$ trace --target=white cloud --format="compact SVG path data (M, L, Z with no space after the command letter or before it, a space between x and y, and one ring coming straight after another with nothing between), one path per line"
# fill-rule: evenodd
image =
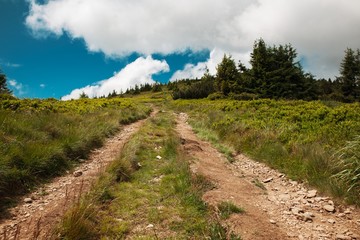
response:
M185 65L184 69L176 71L170 79L170 81L174 81L182 79L187 79L187 78L191 79L200 78L205 74L206 68L208 69L210 74L215 75L216 73L216 68L223 58L225 54L229 54L223 50L218 49L214 48L210 53L209 57L206 62L200 62L195 65L193 64L189 64ZM240 61L245 64L249 62L250 58L250 52L246 53L240 53L234 52L231 56L235 61L237 64L239 60ZM245 65L249 66L249 64Z
M50 34L60 35L66 33L75 38L84 38L89 51L100 51L109 56L125 56L133 52L147 55L155 53L169 54L187 49L197 50L204 49L220 49L235 56L237 54L244 56L251 51L254 40L263 37L268 44L282 44L291 43L308 63L308 70L319 76L330 76L336 75L346 47L358 48L360 36L360 15L358 11L360 4L360 0L348 0L344 1L332 0L272 0L195 0L170 1L166 0L139 0L135 1L121 0L49 0L44 4L37 4L35 0L30 0L30 13L26 20L26 24L33 30L35 35L43 36ZM196 68L196 66L184 70Z
M6 61L2 59L0 59L0 65L3 65L7 67L13 68L17 68L22 66L21 64L13 63Z
M8 81L9 84L12 89L16 90L16 91L18 95L22 95L25 94L24 87L24 85L23 84L18 82L14 79L12 79Z
M40 88L45 88L47 86L44 84L40 84L40 86L39 84Z
M155 83L151 76L163 72L169 72L169 67L166 61L155 60L151 56L145 57L140 57L131 63L126 66L112 77L108 79L99 82L94 85L89 85L85 87L73 90L69 95L62 97L62 100L79 99L80 94L84 93L91 97L99 97L104 95L106 96L114 90L119 93L133 86L148 83Z

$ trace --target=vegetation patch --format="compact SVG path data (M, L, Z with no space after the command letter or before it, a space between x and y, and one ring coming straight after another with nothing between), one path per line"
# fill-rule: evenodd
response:
M114 134L120 127L120 123L129 123L145 117L150 113L151 109L143 104L132 103L125 99L111 100L106 99L69 101L43 100L13 100L0 101L0 188L0 211L7 206L6 202L10 201L14 195L25 193L35 185L61 173L70 168L80 160L88 157L91 150L102 146L104 139Z
M205 135L209 141L218 144L230 146L236 152L242 152L257 160L265 162L270 166L276 168L285 173L291 178L309 183L324 192L328 192L349 202L359 204L359 190L356 186L358 185L357 175L356 144L360 131L360 103L344 104L330 104L317 101L310 102L261 99L249 101L223 100L178 100L173 102L173 106L176 110L188 113L190 117L189 121L199 135ZM343 149L342 154L335 154Z
M222 219L228 219L232 213L233 214L245 213L245 210L237 206L231 202L225 201L224 202L220 202L217 206L218 210L219 210L219 214Z

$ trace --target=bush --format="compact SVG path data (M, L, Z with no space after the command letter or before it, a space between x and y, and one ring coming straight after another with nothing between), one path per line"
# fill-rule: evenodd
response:
M209 97L206 97L210 100L224 99L225 97L226 96L219 92L215 92L217 93L213 93L207 96Z
M233 100L254 100L259 99L258 95L256 94L244 92L239 94L231 93L229 94L228 97Z

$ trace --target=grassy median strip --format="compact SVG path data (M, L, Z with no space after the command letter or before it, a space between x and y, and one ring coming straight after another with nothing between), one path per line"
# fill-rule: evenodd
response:
M148 120L139 132L134 135L130 141L126 144L123 152L102 176L92 191L67 213L58 229L56 235L63 239L121 239L128 237L135 239L202 239L206 238L215 239L225 239L228 233L219 223L212 219L211 214L205 204L200 198L209 185L206 179L200 176L192 176L189 170L188 157L181 151L179 138L174 131L174 124L173 113L160 112L157 116Z

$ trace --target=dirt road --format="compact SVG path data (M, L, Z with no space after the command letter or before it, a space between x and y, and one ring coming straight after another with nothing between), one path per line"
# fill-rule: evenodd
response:
M224 156L208 143L199 139L193 132L187 121L188 116L184 113L177 114L177 131L182 139L183 146L187 153L193 157L191 172L207 177L216 187L205 193L202 199L215 208L220 202L229 201L244 209L245 213L231 215L224 223L234 232L240 235L244 239L337 239L342 240L360 239L360 210L350 206L337 205L331 198L319 195L315 190L308 188L304 185L290 180L284 175L260 163L255 162L243 155L236 156L236 161L230 164ZM96 178L119 153L132 134L136 132L144 122L144 120L129 125L112 138L107 140L103 147L93 151L90 158L76 168L74 172L55 179L50 183L24 198L24 202L18 206L10 210L11 218L0 222L0 239L48 239L52 227L60 221L61 217L71 204L79 198L79 194L87 192Z
M208 143L200 140L193 132L187 121L188 116L184 113L179 113L177 130L183 141L185 150L194 158L190 168L193 172L205 176L213 182L216 188L206 193L203 198L207 203L215 207L222 201L229 201L245 209L245 214L234 214L225 223L244 239L360 239L360 210L350 206L347 207L335 204L329 197L319 195L316 190L310 189L304 185L287 179L285 175L262 164L255 162L243 155L238 155L234 163L230 164L224 156Z

